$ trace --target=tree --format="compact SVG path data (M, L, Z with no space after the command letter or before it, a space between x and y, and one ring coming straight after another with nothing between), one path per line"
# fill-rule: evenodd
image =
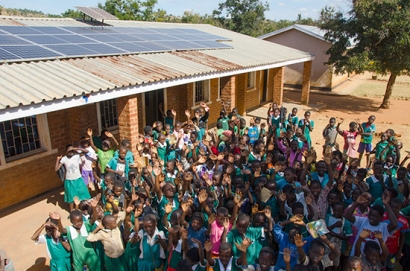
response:
M327 32L325 39L331 42L332 46L326 53L330 55L328 63L334 66L336 73L360 73L367 71L378 73L384 75L390 74L383 101L379 108L389 108L389 100L391 96L396 77L403 74L407 74L410 69L410 19L410 1L406 0L353 0L351 9L346 18L341 12L337 12L331 8L326 8L322 10L320 27Z
M83 16L81 12L76 10L69 9L60 15L65 18L71 18L78 19L83 17Z
M263 34L263 23L265 18L264 15L265 11L269 10L269 5L258 0L225 0L225 2L220 3L218 9L213 11L213 15L216 20L220 25L222 27L233 31L252 36L257 36Z
M98 6L116 17L121 20L132 20L149 21L153 21L155 20L153 7L157 4L157 0L148 0L144 1L136 0L106 0L105 4L98 4Z

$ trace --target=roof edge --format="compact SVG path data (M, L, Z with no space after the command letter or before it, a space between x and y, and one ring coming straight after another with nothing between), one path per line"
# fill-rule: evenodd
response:
M117 88L104 91L95 92L87 94L87 99L83 98L83 96L74 96L55 100L47 101L41 103L15 107L11 108L7 108L0 110L0 118L4 121L15 119L28 116L43 114L84 105L98 102L110 99L118 98L156 90L199 81L234 75L261 70L281 67L313 60L315 56L311 55L305 57L286 61L236 69L232 70L220 71L203 74L189 76L180 78L176 78L143 84Z
M265 39L282 33L286 32L290 30L297 30L301 32L316 38L329 43L324 37L310 31L304 28L297 24L296 24L289 26L272 32L256 37L263 40Z

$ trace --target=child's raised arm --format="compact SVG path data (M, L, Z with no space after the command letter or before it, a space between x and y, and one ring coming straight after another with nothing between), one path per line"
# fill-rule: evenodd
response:
M209 240L207 240L204 245L204 248L206 252L206 256L208 264L212 267L213 265L214 267L215 262L211 254L211 252L213 245L211 241Z
M364 240L366 240L370 235L370 231L367 229L365 229L359 233L361 234L359 235L355 245L355 256L360 257L361 255L361 246Z
M291 257L291 252L289 248L284 248L283 251L283 258L286 265L286 271L291 271L290 261Z
M237 264L241 266L247 267L248 266L247 259L247 251L248 247L252 244L252 241L248 238L244 238L241 244L235 243L236 248L240 251L242 252L240 256L237 260Z
M382 263L386 261L388 257L389 253L388 249L383 239L383 236L381 232L379 231L375 231L374 234L375 238L377 238L381 247L382 251L382 254L380 256L380 260Z
M106 130L105 134L108 138L112 139L114 143L114 146L113 146L115 150L119 145L118 142L114 136L113 136L111 132L107 131Z
M41 233L46 226L50 226L50 222L46 222L44 223L37 229L33 235L32 234L31 240L36 241L38 241L38 239Z
M294 242L297 247L297 250L299 254L299 261L300 263L304 263L306 259L306 255L304 251L303 247L306 243L308 241L303 241L302 236L300 234L296 234L294 238Z
M328 256L331 261L332 261L337 258L340 254L340 252L336 247L326 236L327 235L322 235L318 237L330 248L331 252Z
M60 163L60 161L62 157L61 155L57 157L55 167L55 171L57 172L63 165L64 164Z
M158 201L160 201L161 200L163 195L162 192L160 185L160 182L163 178L161 170L158 166L154 166L154 169L153 169L155 176L155 182L154 191L157 195Z
M342 118L340 118L340 122L339 120L337 127L337 131L342 137L344 132L344 131L340 129L340 125L343 123L344 119Z
M204 266L205 265L204 256L204 251L201 241L200 241L197 239L193 238L190 240L198 246L199 254L199 261L200 265Z
M57 212L50 212L49 215L51 219L54 219L58 221L58 225L57 225L60 232L60 233L67 234L67 229L63 227L60 214Z
M383 193L382 197L382 201L384 205L389 218L390 222L387 227L388 231L391 232L397 228L398 224L398 220L390 206L390 199L391 201L390 194L388 193Z
M87 134L89 137L90 144L93 150L96 152L98 151L98 148L94 145L93 138L93 133L91 128L88 128L87 130Z

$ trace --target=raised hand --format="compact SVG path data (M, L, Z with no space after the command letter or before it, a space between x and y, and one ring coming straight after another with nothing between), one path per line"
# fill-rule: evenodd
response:
M307 205L311 205L312 201L313 203L313 198L309 193L309 195L305 197L305 201Z
M243 196L241 191L237 191L235 195L233 201L234 199L234 203L238 205L239 208L241 206L241 202L242 196Z
M223 225L226 230L230 229L229 228L230 224L229 218L225 218Z
M171 111L171 112L173 116L176 116L177 113L176 112L173 108Z
M184 202L181 204L181 208L184 213L187 213L189 209L190 204L188 202Z
M224 159L224 155L225 154L222 153L218 154L217 159L218 161L222 161Z
M236 243L235 244L236 246L238 250L239 250L244 253L246 253L246 252L248 248L252 243L252 241L248 238L244 238L242 242L240 243L242 244Z
M89 202L91 206L92 207L94 208L97 207L98 203L99 200L98 200L94 198L92 198L92 200L91 198Z
M173 206L171 203L169 203L165 205L165 213L168 214L172 212Z
M88 128L87 131L87 135L91 138L93 134L93 132L91 128Z
M286 194L282 192L280 192L279 196L279 200L283 202L286 201L287 197L286 199Z
M364 193L360 195L356 200L357 203L360 204L364 204L368 203L371 199L371 195L368 193Z
M226 174L225 174L223 178L223 179L226 183L226 184L230 185L231 183L231 179L230 175Z
M254 204L252 207L252 214L254 214L258 213L259 208L258 210L258 204Z
M75 205L78 206L79 206L80 202L81 202L79 198L77 197L79 196L75 196L73 199Z
M390 193L383 193L382 196L382 201L384 205L386 205L390 203L391 198Z
M188 233L187 229L186 229L182 227L181 228L179 232L180 232L180 238L184 240L185 239L187 239Z
M383 235L382 232L378 231L375 231L374 234L375 238L377 238L379 240L383 239Z
M268 219L272 217L271 214L271 209L268 205L267 208L266 206L264 210L263 210L266 217L267 219L268 217Z
M204 245L204 247L205 251L209 253L212 249L213 245L211 241L209 240L207 240Z
M291 253L290 249L288 248L284 248L283 252L283 256L285 263L290 263Z
M198 163L203 164L206 162L206 157L202 156L198 159Z
M365 239L369 238L370 234L371 236L371 231L366 229L365 229L361 231L360 234L360 238Z
M231 174L234 170L234 166L233 165L229 165L226 170L226 174Z
M113 136L111 132L107 131L105 131L105 136L109 137L107 138L112 138Z
M216 219L216 215L214 214L212 214L208 216L208 225L211 225Z
M203 190L201 190L198 195L198 200L200 204L201 202L201 204L205 202L208 196L208 195L205 189Z
M197 245L200 250L202 248L202 244L201 241L197 240L199 239L191 238L191 241Z
M297 247L303 247L306 243L306 241L303 241L303 239L301 235L300 234L296 234L294 238L294 242Z

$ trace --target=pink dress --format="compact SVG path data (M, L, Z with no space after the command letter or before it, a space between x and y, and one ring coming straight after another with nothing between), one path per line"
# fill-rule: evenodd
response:
M355 158L357 155L356 142L356 138L359 133L357 131L353 132L348 131L344 131L343 134L344 139L345 141L343 150L347 155L348 157Z

